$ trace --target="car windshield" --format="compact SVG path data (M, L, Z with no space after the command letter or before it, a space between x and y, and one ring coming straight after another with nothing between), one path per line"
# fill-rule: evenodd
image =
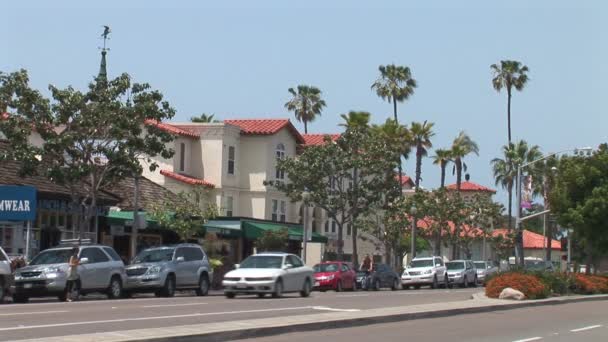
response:
M486 263L484 262L474 262L475 267L478 269L486 269Z
M273 268L277 269L281 268L282 260L283 258L280 256L250 256L241 263L239 268L267 268L271 269Z
M315 273L328 272L337 272L339 268L339 265L334 263L329 263L327 264L318 264L313 267Z
M529 270L544 270L548 268L551 268L543 261L539 261L525 260L525 268Z
M433 265L433 260L431 259L424 259L422 260L413 260L410 265L410 268L427 267L432 267Z
M66 249L60 249L50 250L44 251L39 254L31 261L29 265L41 265L52 264L67 263L72 253L72 248Z
M460 270L465 269L465 267L464 262L447 262L446 265L447 270Z
M133 264L155 262L171 261L173 257L174 252L175 248L163 248L159 249L151 249L145 250L141 252L137 255L133 261Z

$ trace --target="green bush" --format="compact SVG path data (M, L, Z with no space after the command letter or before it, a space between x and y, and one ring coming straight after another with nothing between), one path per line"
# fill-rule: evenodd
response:
M570 274L559 272L536 271L532 272L527 272L537 276L551 291L554 294L564 295L569 294L575 285L575 279Z

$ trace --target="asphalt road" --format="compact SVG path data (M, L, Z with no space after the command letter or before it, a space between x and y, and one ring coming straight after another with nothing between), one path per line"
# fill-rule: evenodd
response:
M353 328L335 329L305 333L294 333L256 339L241 340L240 342L262 341L267 342L307 342L319 340L322 335L322 341L343 342L394 341L436 341L441 342L474 341L518 342L539 341L558 342L573 341L580 342L599 341L603 342L608 341L608 306L605 301L597 301L548 306L534 307L478 314L461 315L442 318L425 319L386 324L371 325Z
M239 296L234 299L228 299L222 296L180 296L172 298L157 298L149 296L138 298L118 300L86 300L69 303L62 303L54 301L36 301L26 304L10 304L0 305L0 341L70 335L88 333L116 331L154 327L165 327L226 321L310 314L322 312L359 310L420 304L466 300L470 298L471 294L482 290L478 289L428 289L393 291L387 290L375 292L371 291L346 292L338 293L331 291L323 293L315 292L308 298L302 298L295 294L287 294L284 298L278 299L265 298L261 299L254 296Z

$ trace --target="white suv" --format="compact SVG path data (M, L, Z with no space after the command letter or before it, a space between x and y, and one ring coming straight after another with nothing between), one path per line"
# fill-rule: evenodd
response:
M411 285L418 289L423 285L430 285L431 288L437 288L441 285L447 287L448 283L448 277L444 263L441 257L426 257L422 258L414 258L411 263L407 266L402 275L401 280L403 288L408 289Z
M0 303L2 303L12 283L13 279L11 267L11 262L9 258L0 246Z

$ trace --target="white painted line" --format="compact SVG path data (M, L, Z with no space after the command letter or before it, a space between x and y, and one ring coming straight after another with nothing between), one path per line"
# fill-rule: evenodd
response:
M311 308L315 310L329 311L342 312L357 312L362 310L356 309L340 309L327 307L319 306L315 306Z
M348 298L357 297L367 297L370 295L368 294L364 294L360 295L336 295L336 297Z
M43 311L41 312L29 312L9 313L0 313L0 316L7 316L26 315L45 314L65 313L69 312L67 311Z
M208 316L226 315L235 314L252 313L267 312L284 311L307 310L312 309L311 305L310 306L294 307L270 309L251 310L205 313L199 313L179 315L143 317L133 318L128 318L107 320L91 321L74 322L28 326L22 325L14 327L0 328L0 331L9 331L31 329L47 328L67 326L87 325L96 324L117 323L131 321L139 321L156 320L169 319L184 318Z
M597 328L602 327L602 325L592 325L594 326L589 326L581 328L570 330L572 332L577 332L589 330Z
M207 303L186 303L184 304L166 304L152 305L142 306L142 308L151 308L170 307L191 306L204 305L209 304Z
M514 342L526 342L540 340L543 338L541 337L534 337L530 338L524 339L513 341Z

